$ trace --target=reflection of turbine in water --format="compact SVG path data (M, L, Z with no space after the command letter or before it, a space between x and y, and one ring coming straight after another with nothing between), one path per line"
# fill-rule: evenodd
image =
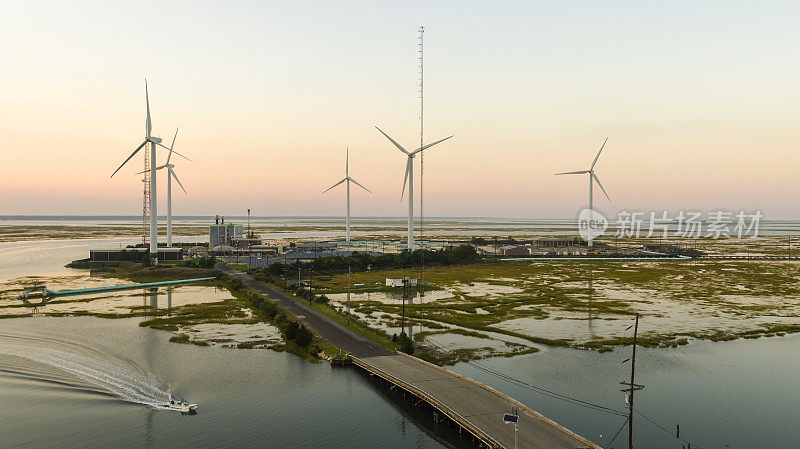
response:
M588 323L590 335L592 337L594 337L593 322L592 308L593 302L593 271L590 266L589 270L588 283Z
M158 308L158 289L156 288L151 288L149 289L150 295L150 306L153 310Z
M171 310L172 306L172 288L171 286L167 288L167 306L168 310Z
M143 373L139 373L125 369L111 363L53 349L11 344L0 344L0 354L25 358L32 361L48 365L67 373L73 377L109 392L125 401L147 405L156 408L164 408L168 395L157 382Z

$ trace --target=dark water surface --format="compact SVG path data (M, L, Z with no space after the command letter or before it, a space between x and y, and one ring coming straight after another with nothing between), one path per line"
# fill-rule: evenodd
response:
M429 417L354 369L335 369L327 364L313 364L296 356L265 350L239 350L168 343L169 333L136 326L139 319L105 319L82 317L0 319L0 447L182 447L375 448L431 448L453 446L452 434L431 424ZM676 449L687 443L673 437L678 423L683 438L699 448L800 448L800 361L792 355L800 352L800 336L724 342L697 342L675 349L640 349L637 355L637 382L647 387L636 395L635 436L637 448ZM486 371L492 369L525 383L622 411L626 410L619 382L628 379L630 347L623 347L609 353L552 348L526 356L490 359L456 365L452 369L501 390L578 433L606 447L627 447L626 428L611 445L611 439L625 422L622 417L547 396L529 386L510 382ZM200 404L199 413L191 417L145 405L165 399L168 392Z
M679 449L688 443L675 438L676 425L680 425L680 437L692 443L692 448L800 448L800 352L800 335L721 342L694 342L687 346L667 349L638 348L636 383L645 385L645 389L635 394L635 408L644 414L634 414L634 440L637 448L656 449ZM504 380L479 368L489 368L532 385L626 412L624 397L619 381L630 381L630 363L623 361L631 356L630 347L623 347L607 353L556 348L548 348L539 353L511 358L498 358L456 365L453 370L501 390L574 431L605 447L627 448L627 428L623 429L613 444L609 444L614 435L623 425L625 418L549 397L530 388ZM646 419L649 418L667 430L661 429Z
M444 446L417 424L393 402L377 392L369 379L350 369L335 369L327 364L314 364L293 355L266 350L241 350L168 343L170 333L137 327L137 319L103 319L83 317L41 318L0 319L0 447L31 447L42 448L85 447L249 447L304 448L325 447L368 448L381 447L438 448ZM198 415L184 415L128 401L133 399L145 402L168 392L199 404ZM38 361L7 354L24 350ZM122 392L123 399L100 385Z

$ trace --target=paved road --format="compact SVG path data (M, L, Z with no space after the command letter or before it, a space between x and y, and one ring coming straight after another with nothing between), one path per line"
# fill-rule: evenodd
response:
M459 419L464 420L506 448L514 448L514 426L502 422L503 414L510 411L512 407L521 405L505 395L464 377L412 357L390 351L342 326L284 293L255 280L247 274L232 269L222 262L216 267L232 276L239 278L244 284L260 293L296 316L315 332L333 345L346 351L357 359L362 367L391 378L423 397L428 396L439 402L457 414ZM520 422L518 435L518 448L548 449L553 448L578 449L598 447L546 418L522 404L520 408Z
M336 347L356 357L365 357L377 355L389 355L394 353L348 329L316 311L285 293L254 279L247 274L231 268L224 263L218 263L215 267L226 273L241 280L246 285L255 290L294 315L304 322L309 328Z
M396 353L391 355L380 355L358 358L359 362L369 365L376 372L388 375L400 381L400 385L412 389L419 397L431 396L458 415L456 421L464 420L506 448L514 448L514 425L502 423L503 415L511 411L512 407L519 406L520 412L517 447L522 448L542 449L563 448L568 449L599 448L597 446L571 432L527 407L516 402L510 398L475 381L411 357Z

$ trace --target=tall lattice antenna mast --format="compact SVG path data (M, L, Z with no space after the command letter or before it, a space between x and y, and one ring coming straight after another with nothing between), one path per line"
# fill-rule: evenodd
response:
M419 117L420 121L420 149L424 146L423 140L424 122L424 31L424 26L420 26L419 30L419 85L420 113ZM420 155L420 243L424 242L424 231L423 222L424 218L423 197L424 163L424 150ZM421 251L420 254L421 259L420 270L420 284L424 283L424 262L425 246L420 246Z
M424 26L420 26L419 30L419 87L420 109L420 113L419 117L420 121L420 147L423 147L424 115L424 46ZM423 191L424 169L424 152L421 152L420 157L420 232L421 242L424 233L423 226L424 213L423 206Z
M144 169L142 181L144 186L143 191L142 227L142 244L146 246L148 242L149 230L150 196L150 178L151 174L150 169L150 151L143 151L144 155ZM145 125L147 129L147 121Z

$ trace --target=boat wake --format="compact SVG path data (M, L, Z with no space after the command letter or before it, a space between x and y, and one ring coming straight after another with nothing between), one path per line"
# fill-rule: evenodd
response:
M167 403L169 395L157 381L142 373L120 367L112 363L54 349L12 344L0 344L0 355L14 356L50 366L66 373L73 377L99 389L106 391L125 401L145 405L153 408L168 410Z

